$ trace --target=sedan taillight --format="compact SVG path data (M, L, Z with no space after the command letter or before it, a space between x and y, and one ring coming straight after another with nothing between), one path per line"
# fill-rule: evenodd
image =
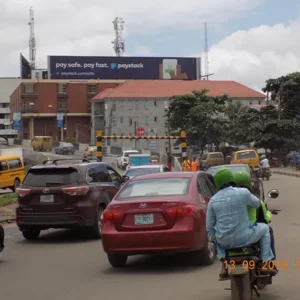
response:
M178 206L170 207L165 210L166 214L173 217L177 216L178 217L185 217L191 215L194 211L195 209L193 205L182 205Z
M88 193L89 189L89 187L87 186L78 186L80 187L76 187L64 188L62 189L64 193L69 195L71 196L75 196L86 195Z
M105 209L102 215L104 221L105 220L120 220L122 218L123 214L124 213L120 210L112 209L108 208L106 209Z

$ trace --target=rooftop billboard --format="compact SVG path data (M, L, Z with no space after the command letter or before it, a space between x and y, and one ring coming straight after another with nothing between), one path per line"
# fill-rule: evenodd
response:
M48 70L50 79L74 79L72 80L93 79L150 79L186 79L193 80L200 79L201 73L201 62L200 58L164 57L125 57L103 56L98 57L88 56L48 56Z

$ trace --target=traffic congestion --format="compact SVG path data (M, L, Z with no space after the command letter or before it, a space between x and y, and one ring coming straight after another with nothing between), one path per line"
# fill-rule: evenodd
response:
M272 174L271 180L263 180L264 166L270 169L265 155L259 156L254 149L233 152L231 163L227 164L214 153L205 153L206 162L192 158L183 159L182 166L183 171L171 169L150 155L133 149L116 157L105 156L103 163L97 159L97 147L90 146L91 151L73 155L65 155L47 152L48 158L43 164L31 166L16 190L18 205L16 212L16 225L1 226L2 248L1 266L7 271L10 263L18 272L18 278L25 272L19 268L28 268L30 262L34 266L28 270L36 283L45 288L49 289L33 271L42 266L51 272L45 278L61 288L64 299L71 299L70 285L61 285L62 275L69 276L77 283L92 279L90 274L85 279L83 274L96 273L99 266L101 280L101 291L107 293L114 274L122 287L131 286L124 299L136 299L137 295L148 290L144 298L153 300L148 286L139 277L144 274L146 280L161 288L151 292L156 297L162 297L162 293L176 299L182 299L183 293L176 286L181 282L193 289L185 299L199 299L199 295L209 295L207 299L230 299L244 299L235 294L234 284L238 287L241 274L237 272L238 268L231 269L225 265L234 261L238 266L242 256L241 271L245 271L245 260L250 264L261 259L259 239L252 243L226 253L226 258L220 264L218 242L210 238L207 217L210 200L223 190L216 174L225 170L234 175L233 180L238 188L246 188L259 198L264 211L275 215L281 210L297 224L295 216L290 214L298 205L293 196L292 184L296 184L297 179ZM285 249L284 242L286 238L283 233L288 231L292 242L297 228L290 228L291 224L282 224L272 219L273 231L270 226L270 248L274 252L276 243L276 266L266 272L257 264L244 273L252 279L251 284L244 284L244 293L262 294L265 299L274 299L274 295L290 296L296 288L287 278L297 273L296 248ZM97 298L97 286L94 278L90 283L92 290L88 299ZM14 257L18 251L26 254L27 259L17 258L21 265L17 266ZM121 297L121 291L112 289L108 299ZM270 223L271 219L261 221L259 212L254 222ZM161 285L159 277L166 279L166 285ZM125 280L128 276L135 280L135 284ZM12 290L13 295L19 295L19 290ZM286 252L290 258L282 258ZM22 290L27 285L21 283ZM75 275L77 269L81 275ZM40 289L36 295L42 295ZM196 165L198 170L191 170ZM288 199L282 202L283 196ZM223 290L231 287L231 291ZM83 293L76 289L77 294ZM271 288L264 288L272 284Z

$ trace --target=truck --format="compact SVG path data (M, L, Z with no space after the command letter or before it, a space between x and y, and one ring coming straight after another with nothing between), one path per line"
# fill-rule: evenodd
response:
M0 149L0 156L9 155L15 155L20 156L21 159L24 164L24 156L23 149L21 148L6 148L4 149Z
M129 166L136 166L149 164L151 162L150 155L151 154L130 154L129 157Z

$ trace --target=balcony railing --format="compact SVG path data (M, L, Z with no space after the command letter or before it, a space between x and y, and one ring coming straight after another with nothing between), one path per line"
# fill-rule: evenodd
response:
M24 113L37 113L38 111L39 110L35 107L23 107L22 109L21 107L21 112Z

